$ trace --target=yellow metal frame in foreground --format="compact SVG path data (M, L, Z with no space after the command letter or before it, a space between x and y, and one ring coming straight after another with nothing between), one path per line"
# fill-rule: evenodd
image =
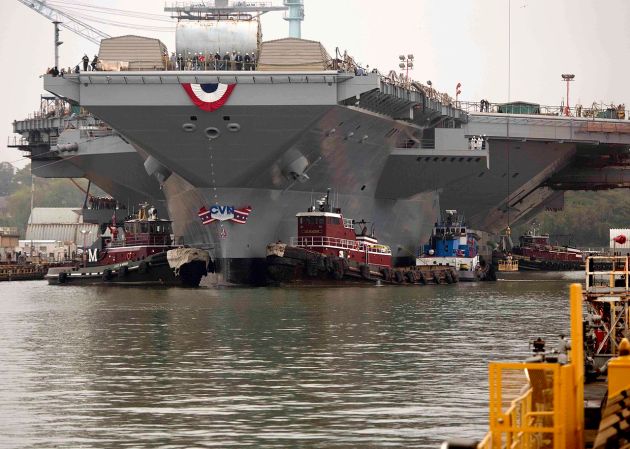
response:
M582 321L582 289L580 284L572 284L570 291L571 313L571 350L569 363L565 365L554 363L503 363L491 362L489 368L489 380L490 404L489 423L490 431L479 445L479 449L496 449L509 448L518 449L546 447L559 449L584 447L583 429L584 425L583 396L584 377ZM513 393L517 387L522 387L517 393Z

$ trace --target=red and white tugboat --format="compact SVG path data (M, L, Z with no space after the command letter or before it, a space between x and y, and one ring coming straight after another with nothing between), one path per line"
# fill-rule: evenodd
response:
M109 227L112 239L107 241L103 249L89 249L84 251L82 266L50 268L45 277L50 284L118 284L158 285L167 286L198 287L203 276L207 275L210 262L209 252L203 250L173 245L171 221L158 218L156 209L143 204L137 218L124 221L124 235L119 239L116 223Z
M343 217L341 209L333 207L330 202L330 190L325 197L318 201L318 205L309 207L308 211L296 214L298 221L298 236L291 239L290 245L280 242L267 245L267 271L272 283L313 283L380 282L399 284L450 283L458 281L454 269L448 267L428 268L420 267L392 268L392 255L390 247L379 243L373 232L369 232L365 221L358 222ZM359 225L359 231L355 231L355 225Z

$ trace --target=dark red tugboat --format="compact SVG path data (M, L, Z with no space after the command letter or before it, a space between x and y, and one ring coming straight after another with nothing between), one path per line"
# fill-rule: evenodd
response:
M585 266L583 253L579 250L565 246L555 246L550 243L550 238L548 234L539 234L535 230L519 237L519 246L512 248L512 257L519 262L519 269L526 270L563 271L570 270L583 270Z
M437 267L433 268L417 267L393 268L391 247L379 243L373 232L368 232L367 223L344 218L340 209L331 206L330 191L319 201L317 206L311 206L307 212L298 213L298 236L291 239L290 245L280 242L267 245L267 270L270 280L274 283L319 283L378 282L397 284L453 283L457 281L456 273L452 267ZM359 231L355 231L355 225L359 226Z
M198 287L203 276L207 275L210 262L209 252L203 250L173 245L171 221L157 218L157 209L144 205L136 218L125 221L123 237L119 239L117 226L110 226L111 237L102 250L92 249L85 251L83 266L50 268L45 277L50 284L129 284Z

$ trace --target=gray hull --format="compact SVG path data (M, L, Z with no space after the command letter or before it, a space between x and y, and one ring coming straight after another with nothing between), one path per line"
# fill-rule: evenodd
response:
M296 213L307 209L313 200L319 198L321 193L256 188L228 189L210 189L196 188L173 174L165 184L163 190L166 197L170 216L174 218L174 232L184 237L183 243L192 246L208 248L224 281L235 283L264 283L266 278L265 269L266 247L268 243L279 241L287 242L297 234ZM413 258L416 250L422 242L421 236L428 235L439 210L439 202L436 192L428 192L409 199L380 199L370 195L351 195L339 193L335 195L335 206L341 207L345 217L373 222L379 241L391 246L394 255L401 259ZM252 210L245 225L226 221L203 225L196 213L202 205L211 206L214 202L215 196L221 200L221 204L232 204L237 207L251 206Z
M169 172L161 179L170 217L175 221L176 231L186 244L207 246L227 280L237 280L230 272L246 272L264 259L266 243L290 238L296 234L296 213L304 210L329 187L346 217L374 222L379 240L392 246L395 256L412 257L427 237L441 209L456 209L465 214L469 227L494 234L531 214L556 195L542 184L569 164L576 155L576 143L556 137L565 129L553 123L541 140L526 127L517 141L506 141L502 124L477 123L420 92L389 84L376 75L360 77L332 72L302 73L174 72L99 72L62 79L46 77L46 89L78 102L112 127L156 166ZM205 112L194 106L183 88L182 83L228 83L236 85L227 103L215 112ZM253 209L246 224L226 222L202 225L196 211L214 205L238 207L249 206ZM471 150L467 144L470 136L483 134L484 128L494 132L483 150Z

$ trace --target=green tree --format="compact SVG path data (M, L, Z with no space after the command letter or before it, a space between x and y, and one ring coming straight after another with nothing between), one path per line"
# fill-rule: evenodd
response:
M11 194L10 188L12 184L15 172L14 167L10 163L6 162L0 162L0 196L5 196Z
M630 196L625 188L605 191L570 191L565 193L565 205L563 211L555 212L541 212L528 222L515 227L513 234L516 237L527 231L534 221L540 225L540 232L549 234L553 242L583 247L607 247L609 243L609 228L630 228Z
M31 202L31 179L34 181L34 188L33 203L34 207L82 207L85 195L70 179L54 179L31 177L30 165L15 172L10 184L9 194L7 200L7 213L0 216L0 226L13 226L18 228L21 235L24 235L30 214ZM84 190L87 186L87 180L75 180Z

